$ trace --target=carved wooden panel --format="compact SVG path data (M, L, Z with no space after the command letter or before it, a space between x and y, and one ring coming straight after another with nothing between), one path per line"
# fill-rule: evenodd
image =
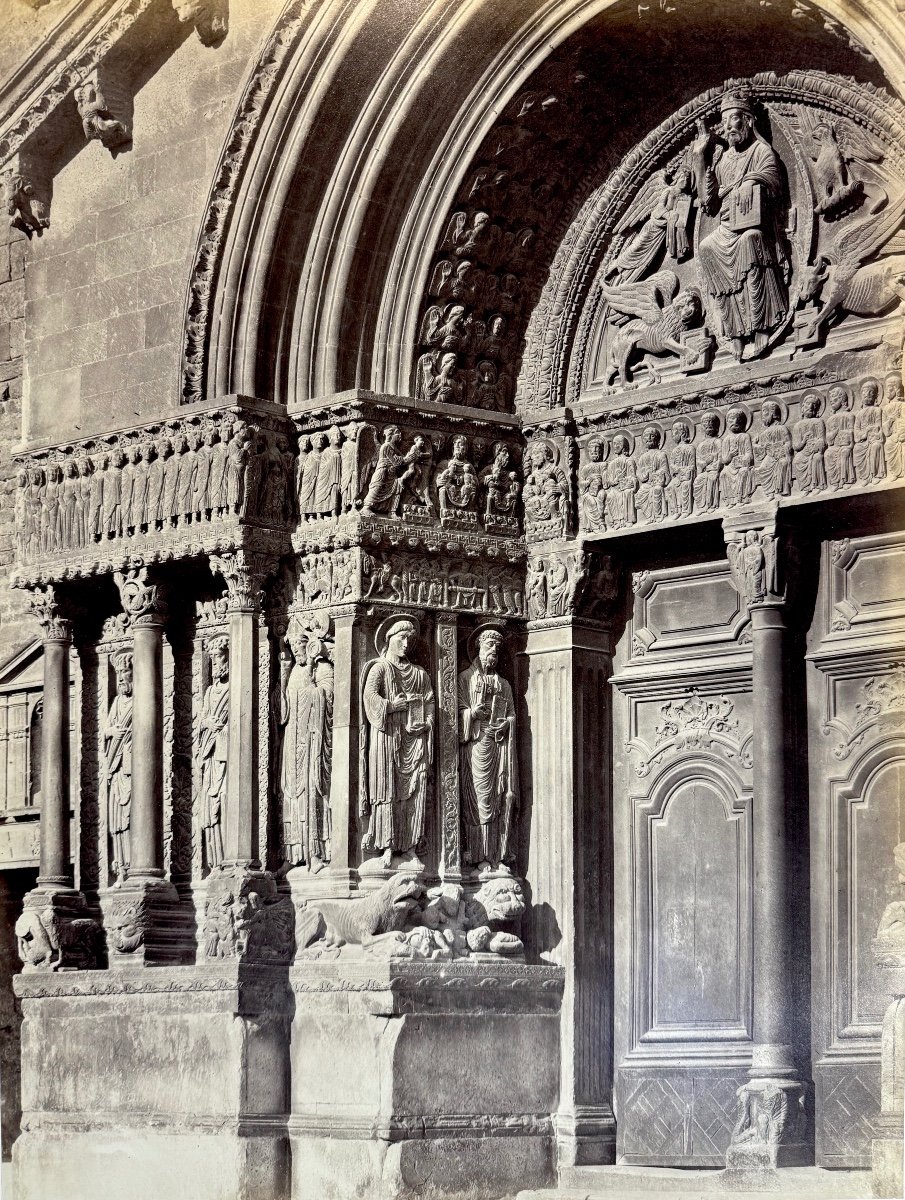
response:
M633 616L618 648L614 690L614 821L617 874L615 896L617 1123L620 1155L628 1162L680 1166L721 1166L736 1117L736 1093L750 1061L752 1030L751 696L747 646L741 638L748 622L729 580L727 564L721 562L639 572L635 574Z
M623 1070L619 1076L618 1156L626 1163L672 1166L722 1166L737 1114L736 1090L746 1079L745 1069L660 1070Z
M891 994L886 972L872 961L871 944L886 904L901 895L892 852L905 831L905 667L900 650L905 617L900 583L905 566L905 537L901 533L861 537L825 545L810 653L809 690L812 897L813 901L812 1017L815 1091L815 1127L817 1162L827 1166L852 1168L869 1166L871 1137L879 1108L880 1025Z
M632 659L643 658L649 654L687 657L689 652L714 654L744 640L747 629L747 613L731 581L727 563L689 565L681 573L657 571L638 571L631 577L634 595L631 648Z
M905 601L903 597L902 580L905 575L905 542L900 534L894 533L832 542L827 596L829 636L849 637L853 636L901 633L905 628Z

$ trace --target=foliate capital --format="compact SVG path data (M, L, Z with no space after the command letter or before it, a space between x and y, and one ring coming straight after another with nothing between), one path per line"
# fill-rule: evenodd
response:
M64 615L66 610L62 607L58 594L51 585L44 588L36 588L31 593L29 604L31 614L41 625L43 643L58 643L69 645L72 640L72 623L71 614Z
M263 590L266 580L277 568L277 560L270 556L239 549L219 555L210 555L210 565L213 572L222 576L226 584L229 612L259 612L263 603Z

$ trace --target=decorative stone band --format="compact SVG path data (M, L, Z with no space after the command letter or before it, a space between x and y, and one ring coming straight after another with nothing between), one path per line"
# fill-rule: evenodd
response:
M484 555L518 555L511 542L521 533L521 440L515 419L487 411L354 391L310 403L292 412L300 444L295 505L299 524L293 541L299 549L327 548L337 541L393 544L404 527L407 539L416 530L428 550L453 549Z
M509 1012L558 1014L565 982L563 968L551 965L531 965L510 962L464 961L444 963L391 961L385 963L314 960L291 968L288 976L294 994L305 994L305 1005L313 1004L318 996L335 999L337 992L357 997L376 1015L398 1015L428 1011L459 1012Z
M290 1137L326 1137L344 1139L377 1139L384 1142L397 1142L425 1138L549 1137L554 1129L551 1114L532 1113L474 1114L470 1113L396 1114L375 1123L366 1119L337 1119L335 1114L311 1113L292 1114L288 1123Z
M579 452L574 484L579 534L610 537L641 527L654 527L729 516L752 505L786 507L816 500L900 487L905 479L905 400L900 369L847 381L830 374L828 383L797 376L788 392L777 379L775 392L723 396L718 404L705 395L661 404L637 402L630 409L561 410L560 423L573 432L560 442L574 440ZM537 540L562 535L547 530L540 518L558 514L552 499L559 495L564 511L571 482L557 464L568 456L561 448L555 465L551 437L529 427L524 503L529 536Z
M15 976L15 992L20 1000L64 999L90 996L111 997L140 995L145 996L160 995L163 999L174 994L204 996L212 994L225 994L226 1002L246 1001L253 1011L289 1011L290 996L286 986L286 970L264 964L249 965L233 958L189 966L173 965L150 969L146 967L122 968L115 972L103 971L73 970L57 974L24 974Z
M176 417L72 443L35 447L17 457L16 526L16 576L19 583L41 582L123 571L137 555L145 564L242 549L275 555L287 552L296 459L293 427L278 405L242 397L229 397L186 409Z

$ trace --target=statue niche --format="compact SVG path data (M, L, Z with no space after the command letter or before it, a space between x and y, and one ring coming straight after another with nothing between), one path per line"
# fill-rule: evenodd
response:
M229 641L225 636L212 639L206 646L210 668L210 680L203 694L194 730L195 762L198 792L200 799L203 859L207 869L219 868L223 863L224 853L222 822L227 783L229 702Z
M131 653L123 652L113 656L111 660L116 679L116 692L108 710L102 734L102 768L111 851L111 869L116 877L114 886L120 887L127 877L131 861L132 744L133 674Z

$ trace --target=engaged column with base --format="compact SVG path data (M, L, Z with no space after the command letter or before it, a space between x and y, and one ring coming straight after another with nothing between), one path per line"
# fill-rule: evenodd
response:
M795 1003L791 986L791 951L794 921L786 828L790 791L787 746L786 588L781 543L774 513L751 510L723 522L732 581L750 612L752 652L753 774L754 958L753 1024L754 1043L748 1083L739 1089L739 1113L726 1158L727 1171L742 1173L770 1171L778 1167L804 1165L813 1159L805 1140L804 1090L791 1039Z
M87 915L84 896L73 887L70 844L70 678L71 616L67 616L58 593L51 587L32 592L31 612L41 625L43 652L43 716L41 770L40 868L36 888L25 896L24 910L14 927L24 972L65 968L94 968L97 964L99 926Z

